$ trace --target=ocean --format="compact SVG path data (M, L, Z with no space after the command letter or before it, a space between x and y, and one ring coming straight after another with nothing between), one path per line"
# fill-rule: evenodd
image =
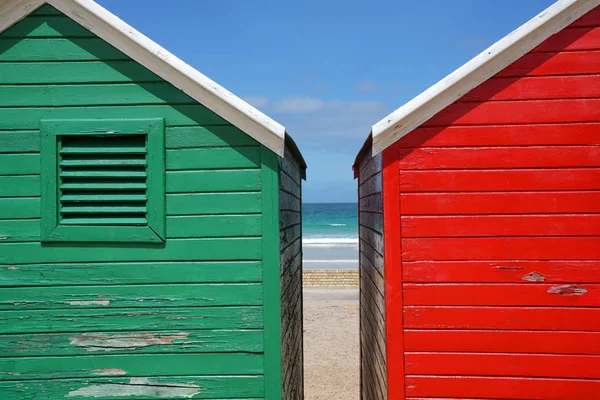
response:
M358 208L356 203L303 203L303 268L358 268Z

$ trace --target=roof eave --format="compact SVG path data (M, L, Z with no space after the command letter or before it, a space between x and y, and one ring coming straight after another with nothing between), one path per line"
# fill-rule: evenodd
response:
M440 81L377 123L372 127L373 141L373 155L378 154L395 142L406 135L465 94L502 70L533 49L546 39L564 28L600 4L600 0L560 0L520 27L494 44L474 58Z

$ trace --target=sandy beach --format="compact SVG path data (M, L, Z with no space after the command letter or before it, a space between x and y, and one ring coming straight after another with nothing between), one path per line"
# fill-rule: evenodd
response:
M305 399L310 400L359 400L359 325L358 288L343 289L329 288L304 288L304 347L305 383Z

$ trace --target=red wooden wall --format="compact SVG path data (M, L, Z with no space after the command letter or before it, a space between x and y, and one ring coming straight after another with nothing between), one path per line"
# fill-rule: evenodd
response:
M384 152L384 186L386 278L388 380L390 399L585 399L600 398L600 7L552 37L525 56L457 101ZM400 226L396 229L386 223L395 215ZM402 296L389 291L402 286ZM387 193L394 189L399 196Z

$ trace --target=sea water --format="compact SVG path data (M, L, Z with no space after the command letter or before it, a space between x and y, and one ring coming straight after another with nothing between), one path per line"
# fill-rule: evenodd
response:
M358 208L356 203L303 203L303 268L358 268Z

